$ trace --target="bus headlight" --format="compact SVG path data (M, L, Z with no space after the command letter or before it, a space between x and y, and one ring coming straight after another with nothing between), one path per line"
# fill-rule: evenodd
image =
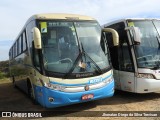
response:
M152 74L142 73L138 73L137 76L138 78L142 78L155 79L155 78Z
M113 77L111 77L107 79L103 81L103 82L108 84L113 81Z
M62 91L66 88L64 86L50 83L45 83L44 86L50 89L59 90L57 91Z

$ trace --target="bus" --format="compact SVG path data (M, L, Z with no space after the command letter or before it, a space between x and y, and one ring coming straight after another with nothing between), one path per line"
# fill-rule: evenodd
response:
M114 30L109 28L102 30L98 22L94 19L90 17L81 15L69 14L37 14L30 17L19 34L15 40L9 51L9 65L11 78L13 85L18 87L28 94L31 100L35 101L44 107L48 108L52 108L62 106L99 99L113 96L114 92L114 82L111 64L109 60L108 49L106 42L104 38L104 32L108 32L113 34L113 43L115 46L119 44L118 33Z
M156 92L160 91L160 19L155 19L147 18L149 19L141 18L128 18L124 19L120 19L106 24L101 28L112 28L118 32L120 41L119 42L119 46L114 46L109 48L112 64L113 68L114 68L113 72L115 80L115 87L116 89L130 92L139 93L145 93ZM108 41L111 40L110 35L106 33Z

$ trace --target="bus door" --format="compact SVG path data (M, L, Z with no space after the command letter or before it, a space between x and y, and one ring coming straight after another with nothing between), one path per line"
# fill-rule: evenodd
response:
M129 51L130 51L128 44L126 42L124 43L121 42L121 43L118 49L118 64L119 62L118 66L119 64L118 68L118 72L121 90L132 92L136 91L135 90L135 76L134 71L133 67L134 68L132 63L133 63L131 59L131 55Z
M134 69L131 59L131 55L129 51L129 47L128 47L127 43L121 43L120 41L120 45L118 47L110 48L110 52L112 65L114 69L113 68L113 72L115 83L115 88L119 90L129 91L130 92L134 92L135 88L135 76Z
M121 84L119 74L119 70L113 69L113 73L115 82L115 87L117 90L121 90Z
M109 26L110 27L114 29L118 32L119 36L119 46L109 48L110 52L111 59L112 65L114 69L114 73L115 85L116 89L120 89L125 91L134 92L135 90L135 77L133 61L132 57L131 48L129 44L128 36L127 35L127 31L125 30L125 26L124 22L122 22Z
M115 83L115 88L119 90L121 90L121 86L119 74L119 67L118 62L119 64L118 59L118 47L117 46L115 47L110 47L109 52L110 50L111 61L113 68L113 72Z

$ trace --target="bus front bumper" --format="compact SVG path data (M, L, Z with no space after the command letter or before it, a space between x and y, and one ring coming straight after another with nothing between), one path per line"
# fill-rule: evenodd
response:
M137 78L137 87L136 92L139 93L144 93L159 92L160 90L160 80L152 79Z
M81 92L77 92L73 93L57 91L55 90L49 89L45 87L34 86L35 96L36 101L42 105L43 106L47 108L52 108L62 106L78 103L90 101L104 98L113 96L114 92L114 81L112 81L112 82L108 84L108 85L98 89L92 90ZM86 100L82 100L82 96L85 95L90 95L88 94L93 94L94 97L90 99Z

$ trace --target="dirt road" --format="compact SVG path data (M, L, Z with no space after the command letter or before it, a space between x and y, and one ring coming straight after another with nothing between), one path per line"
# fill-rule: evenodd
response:
M81 119L81 117L68 117L73 115L78 116L75 114L81 114L81 112L85 112L82 114L88 114L88 113L83 111L98 111L96 112L92 112L92 114L98 114L99 111L160 111L160 93L139 94L129 93L120 91L116 91L114 96L113 97L95 101L67 106L54 109L46 109L39 105L34 105L28 97L23 92L16 88L16 90L12 85L12 83L7 80L6 82L2 82L0 85L0 111L48 111L52 112L52 116L50 113L50 117L46 119L52 119L51 117L62 119ZM123 117L118 118L116 117L101 117L101 119L115 119L120 120L118 119L123 119ZM154 117L150 117L148 118L144 118L148 120L152 119L157 120L160 118ZM91 118L86 118L91 120L94 119L98 119L95 117L89 117ZM127 119L133 119L133 117L127 117ZM145 119L141 117L137 119ZM67 117L64 115L68 115ZM43 118L41 119L45 119L47 118ZM59 112L54 112L57 111ZM66 111L68 112L63 112Z

